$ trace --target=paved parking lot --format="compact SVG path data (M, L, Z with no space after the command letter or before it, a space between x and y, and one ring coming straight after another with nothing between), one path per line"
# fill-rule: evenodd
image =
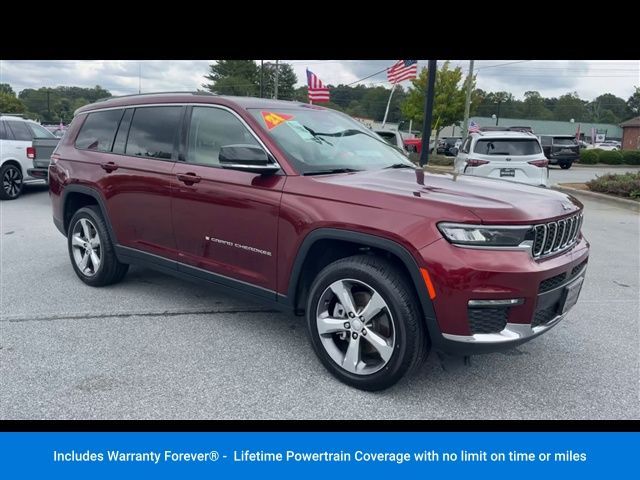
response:
M431 419L490 419L639 418L639 325L640 244L638 215L631 211L585 198L585 232L592 244L592 255L581 299L567 319L547 334L510 352L473 357L471 366L449 360L443 369L436 356L430 356L421 371L385 392L369 393L352 389L333 379L317 361L306 338L302 320L145 269L133 267L123 283L103 289L91 289L76 278L68 259L65 240L52 224L48 195L44 187L33 187L19 200L0 204L0 418L5 419Z
M578 183L585 182L599 176L609 173L619 174L629 172L639 172L640 169L636 167L594 167L574 165L566 171L556 166L551 166L549 170L549 184L554 185L558 183Z

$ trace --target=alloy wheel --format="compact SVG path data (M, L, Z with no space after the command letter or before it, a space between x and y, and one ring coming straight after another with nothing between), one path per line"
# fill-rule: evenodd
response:
M324 348L334 362L352 374L369 375L381 370L390 360L394 352L396 332L393 316L385 300L375 289L362 281L351 279L343 279L334 282L325 289L318 302L316 317L318 333Z
M7 196L11 198L14 198L18 196L21 190L22 186L22 175L19 169L14 166L10 165L5 171L2 180L3 184L3 188Z
M73 256L77 267L83 275L90 277L96 274L101 264L102 252L101 244L99 234L94 224L88 218L80 218L73 227L71 243L73 251Z

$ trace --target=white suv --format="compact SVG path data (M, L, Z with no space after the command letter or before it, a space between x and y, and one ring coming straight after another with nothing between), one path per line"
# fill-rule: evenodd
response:
M548 161L543 152L539 139L531 133L519 131L490 131L473 133L466 138L459 149L454 164L455 173L493 178L523 183L536 186L548 187Z
M28 120L15 115L0 115L0 178L1 182L0 189L0 199L11 200L19 196L25 183L42 182L42 178L31 177L27 171L33 167L33 138L56 138L52 133L34 121Z

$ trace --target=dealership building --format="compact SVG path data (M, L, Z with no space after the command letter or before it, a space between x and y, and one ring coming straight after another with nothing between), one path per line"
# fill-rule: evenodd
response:
M591 143L593 134L597 136L597 141L611 140L622 141L623 131L620 126L611 124L584 122L533 120L509 118L475 117L471 117L470 121L472 120L482 127L489 126L500 126L509 127L513 126L526 127L531 127L533 131L536 135L575 135L580 128L580 138L586 142ZM461 127L456 127L457 135L461 135Z

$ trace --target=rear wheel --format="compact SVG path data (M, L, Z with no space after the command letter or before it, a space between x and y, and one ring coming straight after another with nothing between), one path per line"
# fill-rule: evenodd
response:
M570 163L561 163L560 165L561 169L568 169L570 168L572 164Z
M127 273L128 265L119 262L116 257L113 245L110 239L106 225L97 206L88 206L80 209L76 212L69 223L68 237L68 249L72 265L79 278L85 283L92 286L104 286L119 282Z
M341 381L357 388L365 390L380 390L392 386L409 371L422 363L427 351L427 339L418 304L413 289L399 270L390 262L383 258L367 255L360 255L339 260L330 264L321 271L312 284L306 310L307 321L311 342L317 355L326 368Z
M22 192L23 188L23 177L21 169L15 165L10 163L4 165L0 170L0 177L2 180L2 187L0 190L0 198L4 200L12 200L18 198Z

